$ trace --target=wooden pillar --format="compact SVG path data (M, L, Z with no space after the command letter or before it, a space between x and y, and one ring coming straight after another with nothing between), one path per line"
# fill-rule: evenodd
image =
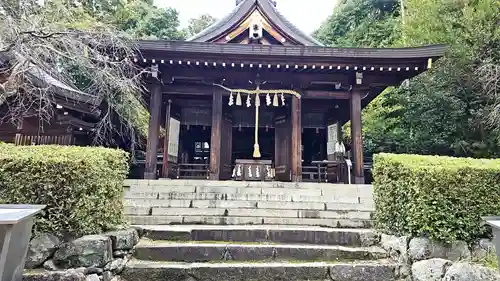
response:
M351 92L350 104L351 126L351 131L353 163L354 183L359 184L364 184L364 173L363 150L362 128L361 111L361 92L354 88Z
M144 176L145 179L156 179L157 169L157 155L159 139L160 121L160 113L162 105L162 101L161 84L159 81L154 81L150 89L150 117L148 131L148 135L146 153L145 167Z
M168 173L169 169L168 164L169 146L170 134L170 128L171 106L171 99L168 99L168 100L166 104L165 123L165 127L164 148L163 154L162 173L162 177L164 178L168 178Z
M219 90L215 90L213 94L212 109L212 119L211 134L210 157L210 171L209 178L212 180L220 180L220 166L221 140L222 118L222 92Z
M292 133L291 142L292 140L291 149L292 147L291 159L292 181L297 182L302 181L302 135L301 112L301 99L296 97L292 97L291 109Z

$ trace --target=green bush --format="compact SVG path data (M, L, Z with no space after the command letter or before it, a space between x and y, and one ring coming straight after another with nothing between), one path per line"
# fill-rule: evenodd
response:
M16 146L0 143L0 203L19 204L42 204L47 205L42 214L37 215L34 232L47 232L75 236L97 233L107 230L123 222L123 182L128 170L127 160L128 156L126 152L112 149L91 147L57 146Z
M375 217L377 228L385 232L398 235L424 236L445 242L460 240L471 242L480 237L491 234L480 217L491 215L500 215L500 160L494 160L432 156L385 154L379 154L374 156L373 174L374 178L374 198L376 206Z

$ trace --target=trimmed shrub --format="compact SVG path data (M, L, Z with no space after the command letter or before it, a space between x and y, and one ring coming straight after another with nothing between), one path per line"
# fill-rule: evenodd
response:
M128 170L128 156L126 152L118 150L95 147L56 146L17 146L6 144L0 144L0 203L17 204L42 204L47 205L42 214L37 215L34 228L35 232L47 232L62 235L77 236L102 232L123 223L123 183Z
M490 231L480 217L491 215L500 215L500 160L495 160L413 155L379 154L374 156L373 174L374 178L374 198L376 206L375 217L377 228L387 233L399 235L423 236L446 242L461 240L471 242L480 237L490 235Z

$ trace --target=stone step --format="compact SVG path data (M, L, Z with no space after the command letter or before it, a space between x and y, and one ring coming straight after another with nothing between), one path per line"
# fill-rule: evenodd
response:
M397 280L398 266L386 260L356 262L352 263L348 262L326 263L328 262L292 263L285 262L245 263L189 263L167 262L158 262L135 260L130 260L121 275L124 280L131 281L161 281L165 280L174 281L196 280L211 281L268 281L285 280L289 281L322 280L349 281L392 281Z
M125 206L124 211L126 215L141 215L164 216L218 216L241 217L252 217L275 218L289 218L334 219L354 219L371 220L371 212L349 211L329 211L309 209L309 210L284 209L258 208L249 209L213 208L183 208L161 207L145 207L141 206L131 207ZM265 206L269 208L274 206Z
M282 195L289 195L291 190L299 195L310 196L318 196L322 195L327 196L333 195L340 196L372 196L373 189L372 185L324 184L326 183L294 183L272 182L247 182L225 181L195 181L173 180L155 180L151 181L145 180L138 180L135 184L125 180L124 186L128 190L134 192L193 193L211 193L234 194L259 194Z
M246 242L281 243L292 244L333 245L356 247L370 247L378 244L379 240L379 235L374 231L370 229L344 229L308 226L309 227L298 226L276 225L181 225L172 226L150 225L143 225L138 227L144 231L144 236L150 239L157 240L188 241L213 241Z
M124 199L139 199L152 200L156 199L169 200L202 200L233 201L253 201L286 202L309 203L313 203L317 202L326 203L362 204L370 207L374 206L373 199L370 194L362 194L342 195L336 194L324 195L302 194L296 192L292 190L286 190L285 194L273 194L267 191L258 194L246 193L221 193L187 192L150 191L143 190L137 191L127 190L124 195Z
M248 209L269 206L274 209L280 207L295 207L300 206L309 207L316 202L294 201L289 203L293 204L281 204L274 202L265 202L266 200L219 200L181 199L131 198L126 198L124 201L124 205L128 207L154 207L165 208L169 207L176 208L217 208ZM321 205L320 210L341 211L360 211L373 212L375 209L374 205L367 202L363 203L352 203L330 202L319 202Z
M193 180L171 179L160 179L156 180L124 180L124 186L133 189L151 187L175 187L184 188L188 187L203 188L238 188L267 188L284 189L284 188L313 190L314 189L332 191L361 189L365 190L368 189L372 189L372 185L360 184L336 184L328 183L306 182L281 182L273 181L269 182L251 181L225 181L203 180Z
M173 215L169 216L137 215L129 215L125 217L132 225L161 225L184 224L205 224L212 225L216 224L221 225L250 225L254 224L275 225L293 225L316 226L321 226L343 228L371 228L373 225L373 221L364 219L335 219L313 218L292 218L272 217L228 216L213 215L213 216L202 215L198 216L189 216Z
M355 247L316 245L268 244L234 244L206 242L202 243L188 242L155 241L146 239L142 239L140 243L136 246L134 256L140 260L163 261L192 262L197 262L220 261L224 260L233 261L281 261L285 260L308 261L369 260L374 260L388 257L387 252L378 247Z

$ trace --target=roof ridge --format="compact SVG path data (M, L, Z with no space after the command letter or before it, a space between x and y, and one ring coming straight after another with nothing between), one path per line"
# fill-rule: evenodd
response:
M219 36L226 31L232 28L256 6L260 6L265 14L266 13L272 23L276 25L283 32L288 36L292 38L299 43L306 46L323 46L323 44L298 28L279 12L276 6L276 1L272 0L241 0L240 2L236 2L237 4L233 11L218 21L208 27L199 33L187 39L187 41L202 42L208 42Z

